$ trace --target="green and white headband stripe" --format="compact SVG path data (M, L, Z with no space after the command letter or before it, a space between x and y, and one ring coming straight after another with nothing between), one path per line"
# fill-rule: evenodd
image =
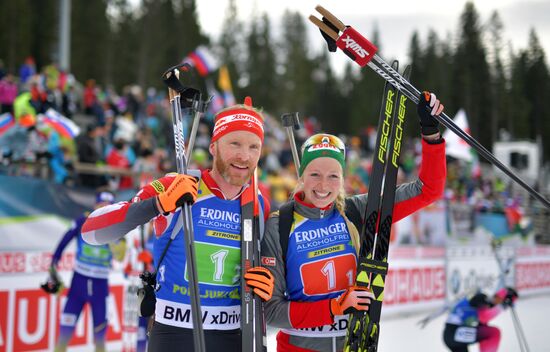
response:
M345 168L345 152L346 154L345 146L341 139L333 135L327 134L316 134L307 139L302 146L302 158L299 173L301 177L308 164L315 159L321 157L328 157L337 160L341 165L343 171Z

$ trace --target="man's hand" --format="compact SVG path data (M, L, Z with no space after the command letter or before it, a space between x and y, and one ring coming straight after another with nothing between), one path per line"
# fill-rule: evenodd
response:
M158 195L158 202L161 208L158 210L165 214L173 211L178 207L182 207L184 203L193 204L197 198L198 190L198 182L196 178L192 176L180 174L177 174L167 190Z
M330 299L330 308L332 316L347 314L358 311L367 311L371 302L374 297L373 293L369 289L365 287L355 286L350 286L344 293L338 297Z
M261 267L254 267L249 269L248 269L244 276L247 285L253 288L253 292L260 297L265 301L270 300L272 296L274 285L274 278L271 272L267 268Z

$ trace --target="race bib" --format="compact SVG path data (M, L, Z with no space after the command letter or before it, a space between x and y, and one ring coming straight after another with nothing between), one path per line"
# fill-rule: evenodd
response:
M455 334L454 339L456 342L467 343L471 343L476 342L477 329L476 328L468 327L460 327L456 330Z

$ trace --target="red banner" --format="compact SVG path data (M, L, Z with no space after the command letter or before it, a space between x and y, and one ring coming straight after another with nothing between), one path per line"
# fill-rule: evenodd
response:
M404 267L394 269L390 269L385 281L384 300L384 306L399 304L404 304L435 301L445 299L445 269L443 265L416 265L418 266Z
M53 350L58 333L58 323L66 297L67 289L59 296L49 295L38 289L16 290L0 291L0 352L11 351ZM122 285L110 286L110 294L107 304L108 319L109 323L106 338L107 342L114 341L120 341L122 336L122 321L123 295L124 289ZM82 347L93 343L93 332L91 320L90 309L86 306L79 319L70 346ZM8 325L14 323L8 330ZM10 307L10 299L13 301Z

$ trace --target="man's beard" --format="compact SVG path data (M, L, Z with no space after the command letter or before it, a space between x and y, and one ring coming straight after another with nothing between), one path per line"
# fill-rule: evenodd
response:
M215 162L216 171L222 176L225 181L232 185L241 187L248 183L252 176L254 171L252 167L246 163L249 166L248 171L245 176L230 174L230 170L232 161L230 160L226 162L221 157L216 157L214 162ZM218 150L217 156L220 155Z

